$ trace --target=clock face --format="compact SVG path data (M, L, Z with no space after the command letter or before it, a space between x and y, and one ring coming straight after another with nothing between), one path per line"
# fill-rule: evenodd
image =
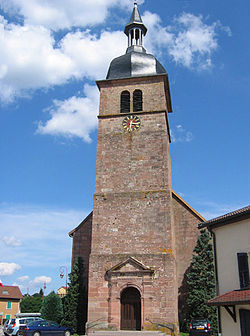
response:
M124 129L128 131L129 132L131 132L139 129L141 125L141 122L139 117L134 115L129 115L124 118L122 124Z

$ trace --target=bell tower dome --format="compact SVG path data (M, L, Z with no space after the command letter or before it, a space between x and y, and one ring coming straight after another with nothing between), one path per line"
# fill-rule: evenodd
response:
M130 19L129 23L125 27L124 33L128 36L128 46L125 54L112 60L108 72L106 79L110 80L113 79L119 79L124 78L145 76L167 74L166 70L164 68L156 58L152 55L147 53L144 47L144 38L147 32L147 29L143 22L136 2L135 1L133 12Z

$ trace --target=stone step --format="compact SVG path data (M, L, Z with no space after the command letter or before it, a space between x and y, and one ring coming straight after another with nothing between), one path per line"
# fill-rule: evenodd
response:
M161 332L162 331L96 331L92 333L87 334L90 336L166 336L166 334Z

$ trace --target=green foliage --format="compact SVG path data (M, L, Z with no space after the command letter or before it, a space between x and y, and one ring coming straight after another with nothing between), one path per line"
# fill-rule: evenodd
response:
M202 230L197 242L194 252L190 269L186 275L187 279L187 295L186 302L188 307L186 317L187 322L189 322L193 319L202 319L206 318L210 320L212 329L216 331L217 329L217 311L215 307L211 307L206 304L212 298L216 296L215 276L214 269L213 249L212 247L210 235L207 230Z
M61 320L63 315L63 309L62 302L59 296L53 291L50 294L44 298L44 301L40 313L41 311L41 317L47 320L50 320L55 322L60 323Z
M77 257L71 273L69 275L70 282L68 287L67 294L63 300L63 312L64 310L63 318L61 324L71 327L77 332L80 333L84 332L86 319L87 315L87 290L86 283L83 278L84 269L83 262L81 257Z
M27 295L26 294L20 304L22 313L35 313L40 312L40 311L42 304L42 294L40 293L36 293L31 296Z

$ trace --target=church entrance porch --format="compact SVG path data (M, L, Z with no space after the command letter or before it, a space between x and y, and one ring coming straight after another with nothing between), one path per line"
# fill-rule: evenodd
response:
M141 297L140 293L136 288L132 287L127 287L122 291L121 296L121 330L141 330Z

